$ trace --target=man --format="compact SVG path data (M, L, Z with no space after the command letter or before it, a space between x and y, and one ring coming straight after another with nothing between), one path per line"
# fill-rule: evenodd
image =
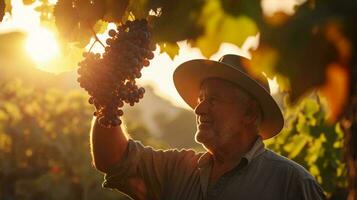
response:
M203 60L192 60L184 63L177 68L174 74L175 87L181 96L194 110L197 117L197 124L196 141L205 147L207 153L197 153L192 150L154 150L149 147L144 147L140 142L132 140L118 127L114 128L103 128L94 120L91 133L92 153L94 163L97 169L106 173L104 187L115 188L135 199L176 200L271 200L294 199L314 200L325 199L322 189L305 169L296 163L265 149L262 140L270 138L278 134L282 128L284 123L282 113L270 94L266 78L252 76L243 67L243 63L250 62L237 55L225 55L219 61Z

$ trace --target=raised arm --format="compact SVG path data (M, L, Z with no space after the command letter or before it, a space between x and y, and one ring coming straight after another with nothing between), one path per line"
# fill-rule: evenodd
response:
M91 154L93 163L96 168L101 171L105 173L111 167L116 164L120 162L127 148L129 136L123 132L122 128L119 126L112 128L105 128L100 125L97 118L93 117L90 134L90 138Z

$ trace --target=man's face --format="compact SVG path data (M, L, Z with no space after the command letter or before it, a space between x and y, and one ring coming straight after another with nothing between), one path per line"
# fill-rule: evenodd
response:
M243 91L230 82L215 78L211 78L205 80L201 85L198 103L195 109L197 126L196 141L202 144L209 149L216 148L223 145L226 145L235 140L239 139L240 134L245 126L246 116L248 105L251 99L248 94Z

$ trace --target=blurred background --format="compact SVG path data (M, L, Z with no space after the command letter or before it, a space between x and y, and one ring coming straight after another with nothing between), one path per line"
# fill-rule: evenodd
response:
M229 1L182 1L183 5L160 5L163 10L162 19L172 19L187 12L200 13L205 22L199 26L206 31L198 31L191 29L184 33L179 33L173 27L180 29L181 21L175 21L176 25L170 25L163 21L158 21L160 28L157 32L155 57L148 68L142 69L143 76L137 83L147 89L143 99L133 107L125 106L123 120L128 132L133 138L156 148L192 148L203 152L202 147L194 142L194 135L196 130L194 113L181 99L175 89L172 80L172 73L179 64L191 59L206 58L217 60L223 55L230 53L242 55L253 59L255 66L259 62L266 73L274 97L283 111L286 122L285 127L279 135L264 142L267 147L303 165L320 183L329 199L346 199L348 194L348 172L344 154L344 130L340 120L352 95L348 92L351 86L356 84L351 73L355 74L354 65L349 68L341 68L342 62L325 61L325 56L318 53L327 46L316 44L308 39L300 37L300 30L307 26L311 27L308 16L318 20L320 15L302 15L304 24L298 21L298 26L288 26L293 30L297 27L294 33L286 33L270 29L256 18L250 3L243 3L245 18L241 18L231 10ZM86 2L90 5L104 1L106 6L114 5L116 1L26 0L0 0L0 116L0 200L7 200L61 200L128 199L118 192L100 188L104 175L95 170L90 160L89 133L92 116L94 109L88 102L89 95L77 84L77 64L82 58L82 53L91 47L93 52L103 53L104 49L93 36L93 31L99 40L105 41L109 30L116 27L117 18L129 18L125 13L117 16L107 10L100 17L81 7L76 11L71 10L73 6L63 9L63 4L67 3ZM295 8L300 5L312 4L319 1L263 0L251 5L261 9L267 24L272 27L279 27L287 17L301 14ZM337 27L330 37L338 39L340 55L350 54L354 52L348 45L353 46L355 40L347 40L347 47ZM84 16L97 17L89 30L67 25L78 22L73 17L77 11L83 11L75 15ZM143 10L142 2L135 4L130 1L123 1L134 16L141 16L139 10ZM281 68L294 61L283 62L292 55L297 56L299 66ZM222 36L213 35L214 30L226 30L227 34L219 32ZM317 60L311 60L308 55L316 53ZM174 17L165 13L165 8L174 14ZM202 18L192 18L196 21L202 22ZM290 34L295 37L289 38L282 37ZM210 12L222 14L218 17ZM230 20L219 21L219 17ZM284 34L276 36L273 32ZM186 10L186 3L191 6ZM198 34L192 36L190 31ZM301 44L308 40L307 45Z

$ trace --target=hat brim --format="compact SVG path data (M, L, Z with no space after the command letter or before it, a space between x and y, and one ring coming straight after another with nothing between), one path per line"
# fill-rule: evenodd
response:
M173 75L174 84L178 92L185 102L193 109L197 106L197 102L200 88L202 81L208 78L221 78L230 81L247 90L252 95L253 95L260 104L263 113L263 117L260 128L260 133L263 139L268 139L278 134L281 130L283 128L284 122L283 116L279 107L268 91L267 91L257 82L249 77L243 72L230 66L230 65L217 61L202 59L197 59L195 60L191 60L181 64L176 69Z

